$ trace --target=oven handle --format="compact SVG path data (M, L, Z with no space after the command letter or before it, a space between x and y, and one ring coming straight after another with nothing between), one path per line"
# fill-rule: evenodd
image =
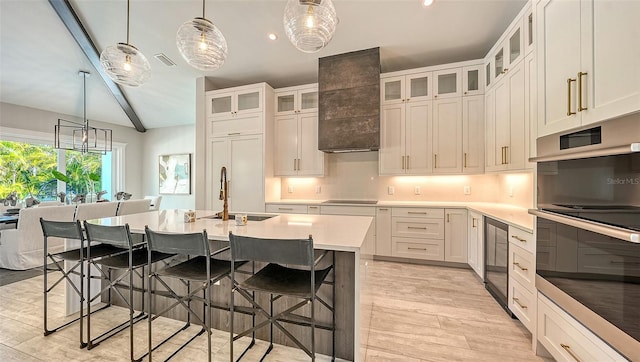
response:
M635 232L631 232L621 228L609 226L594 222L577 218L552 213L529 208L528 213L532 215L563 224L571 226L589 231L634 243L640 243L640 234Z
M640 143L632 143L627 145L604 148L594 150L577 152L565 152L561 154L553 154L537 157L529 158L528 162L540 162L564 160L579 158L587 158L631 153L640 152Z

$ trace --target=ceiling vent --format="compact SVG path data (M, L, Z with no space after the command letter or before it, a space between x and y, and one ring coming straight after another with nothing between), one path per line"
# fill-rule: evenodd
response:
M169 67L177 66L176 65L176 63L174 62L164 54L162 53L158 53L160 54L155 54L154 57L165 65Z

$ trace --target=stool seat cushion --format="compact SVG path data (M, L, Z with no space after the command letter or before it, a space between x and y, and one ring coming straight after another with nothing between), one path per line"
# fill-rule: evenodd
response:
M115 269L129 269L129 252L125 252L116 255L98 260L97 264L103 265ZM147 248L139 248L132 251L132 266L133 268L148 264L148 253ZM151 256L151 262L153 263L174 256L170 254L152 251Z
M199 256L183 262L174 266L169 267L157 272L158 275L176 277L184 279L200 281L207 281L206 266L206 256ZM231 263L228 261L210 258L210 275L211 279L216 279L231 272ZM243 264L243 262L236 262L235 265L236 268Z
M90 251L92 259L105 256L124 252L129 250L122 248L116 247L112 245L106 244L99 244L97 245L92 245ZM54 254L55 256L67 261L79 260L79 249L74 249ZM83 254L83 258L87 258L87 247L84 247L82 252Z
M269 264L240 284L241 288L250 290L259 291L276 294L292 296L302 298L310 298L312 294L310 288L311 271L307 270L295 269L290 268L277 264ZM315 289L313 293L317 292L325 278L330 273L331 267L315 271Z

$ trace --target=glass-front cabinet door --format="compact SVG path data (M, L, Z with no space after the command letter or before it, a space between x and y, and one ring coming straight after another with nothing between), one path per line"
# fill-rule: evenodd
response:
M532 12L531 10L525 15L523 27L525 32L523 37L524 43L525 54L528 54L534 47L535 26Z
M295 99L297 91L276 91L276 114L290 114L295 113L296 109Z
M494 57L494 78L498 78L500 75L504 74L504 47L503 47L498 50Z
M317 112L318 108L318 89L317 84L292 87L277 89L275 93L276 103L276 114L280 115L293 114L312 112Z
M432 99L432 72L426 72L424 73L419 73L415 74L407 75L405 80L406 88L405 90L406 102L428 100Z
M240 91L236 91L237 106L236 110L239 114L241 112L256 111L262 111L262 98L261 93L263 92L259 89L250 89L252 90Z
M302 89L298 91L297 96L298 105L297 109L299 113L314 112L318 110L318 89L317 84L307 89Z
M462 73L463 79L462 78L463 88L463 96L468 96L482 94L484 93L484 86L483 73L484 75L483 65L476 65L474 66L469 66L463 67Z
M462 85L461 74L461 68L452 68L433 72L434 82L434 99L438 99L452 97L458 97L462 95L461 89Z
M508 42L509 56L509 60L508 65L515 65L518 61L522 59L523 51L523 32L521 26L517 26L510 34Z
M232 115L233 109L233 102L234 92L227 92L225 93L218 93L207 97L207 116L228 116Z
M405 76L397 76L395 77L383 78L381 81L381 104L390 104L403 103L405 99Z
M485 78L485 87L488 88L492 83L493 78L492 75L492 65L491 61L488 61L485 65L484 80Z

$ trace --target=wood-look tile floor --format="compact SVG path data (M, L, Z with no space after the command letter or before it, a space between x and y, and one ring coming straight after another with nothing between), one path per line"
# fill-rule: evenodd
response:
M367 320L363 321L362 357L366 362L389 361L482 361L539 360L531 350L530 335L518 320L513 320L497 305L470 270L375 261L371 261L367 273L370 282L361 298L368 303ZM129 359L129 332L124 332L104 342L92 350L80 349L77 323L45 338L42 332L42 275L0 287L0 361L82 361L86 360L125 361ZM128 311L119 307L111 307L92 316L92 329L104 329L128 318ZM200 336L172 360L179 361L206 361L206 338ZM277 345L268 357L266 361L306 361L310 359L301 350ZM215 330L212 338L213 360L218 361L229 361L228 333ZM154 338L159 338L182 326L183 322L161 318L154 322ZM181 342L198 331L200 327L192 326L184 334L154 353L154 359L163 359ZM137 357L146 350L147 322L137 323L134 332ZM58 292L50 295L49 314L64 315L64 288L57 287ZM259 341L258 346L251 349L242 361L258 361L266 348L267 343ZM242 341L234 344L235 354L242 350ZM51 326L63 319L50 317ZM331 360L325 356L319 356L318 361Z

